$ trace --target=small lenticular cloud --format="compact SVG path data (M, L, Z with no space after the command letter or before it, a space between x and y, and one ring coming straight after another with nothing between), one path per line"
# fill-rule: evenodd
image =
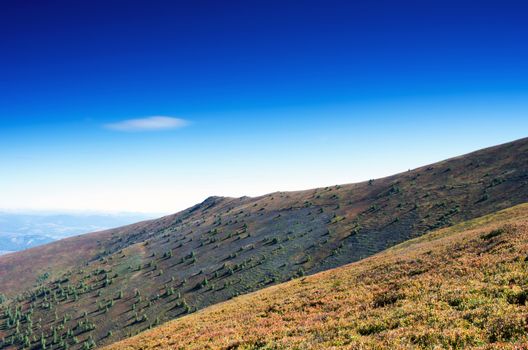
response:
M105 128L112 130L126 132L156 131L157 131L181 128L189 124L185 119L163 116L152 116L144 118L124 120L116 123L104 124Z

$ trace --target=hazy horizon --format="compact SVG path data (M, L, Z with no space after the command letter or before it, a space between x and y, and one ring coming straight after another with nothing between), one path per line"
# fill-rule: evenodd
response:
M159 215L152 215L136 213L109 213L75 212L27 211L23 212L17 211L4 211L0 210L0 254L8 252L23 250L69 237L108 229L122 226L157 217Z

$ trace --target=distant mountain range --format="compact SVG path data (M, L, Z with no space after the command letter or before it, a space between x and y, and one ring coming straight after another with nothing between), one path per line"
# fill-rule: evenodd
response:
M0 212L0 255L10 252L23 250L61 239L85 233L98 231L121 226L135 222L141 221L152 217L145 214L128 213L116 214L88 214L66 213L31 213L9 212Z

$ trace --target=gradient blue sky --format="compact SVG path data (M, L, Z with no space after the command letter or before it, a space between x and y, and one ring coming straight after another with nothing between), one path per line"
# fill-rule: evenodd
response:
M257 195L278 190L292 190L360 181L388 175L476 149L528 136L528 3L524 1L371 1L199 1L29 1L6 0L0 3L0 209L22 209L175 212L212 195ZM119 124L131 119L147 119L153 116L179 118L172 129L124 131L132 124Z

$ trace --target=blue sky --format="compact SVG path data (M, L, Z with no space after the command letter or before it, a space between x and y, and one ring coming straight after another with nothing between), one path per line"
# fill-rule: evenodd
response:
M115 1L5 1L0 6L0 209L22 209L175 212L212 195L256 195L279 190L292 190L360 181L380 177L481 148L527 136L528 124L528 6L522 1L432 1Z

